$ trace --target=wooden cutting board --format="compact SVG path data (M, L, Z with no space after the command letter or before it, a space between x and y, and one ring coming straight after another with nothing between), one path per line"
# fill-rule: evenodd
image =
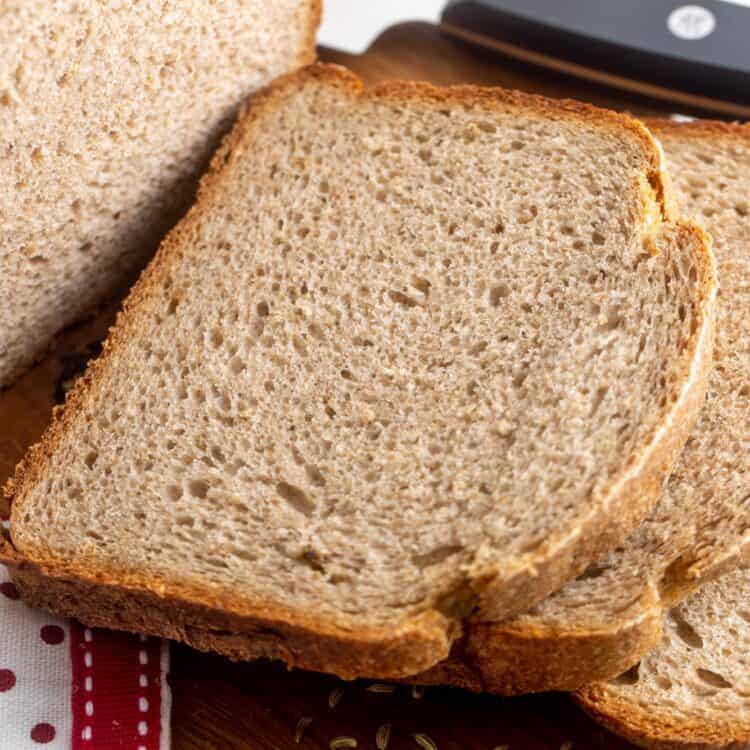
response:
M324 750L335 737L356 737L359 748L376 748L376 731L385 723L393 726L389 750L419 750L413 735L426 734L443 750L496 750L507 745L510 750L616 750L629 747L597 727L564 696L543 696L510 700L484 696L474 696L447 689L428 689L423 696L413 695L410 688L399 686L393 693L371 691L371 683L344 684L331 677L285 670L281 665L264 663L236 665L217 657L199 654L179 645L173 648L172 664L174 750ZM666 114L662 104L621 96L611 91L485 53L442 36L435 28L423 25L404 25L391 30L380 38L367 54L356 58L321 49L321 58L350 66L368 83L390 78L429 80L438 84L475 83L513 87L558 96L571 96L643 115ZM98 354L98 343L113 319L114 306L94 320L62 335L50 355L11 389L0 394L0 482L1 486L28 445L37 440L48 423L52 406L63 401L65 384L80 371L87 359ZM295 741L295 732L303 716L312 720L298 745ZM331 694L343 686L343 693L334 707Z

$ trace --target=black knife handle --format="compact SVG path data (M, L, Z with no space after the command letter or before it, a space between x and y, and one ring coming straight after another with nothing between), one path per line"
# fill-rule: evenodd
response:
M444 11L443 22L484 37L531 49L562 60L629 78L699 95L746 104L750 102L750 8L724 0L701 0L685 3L678 0L452 0Z

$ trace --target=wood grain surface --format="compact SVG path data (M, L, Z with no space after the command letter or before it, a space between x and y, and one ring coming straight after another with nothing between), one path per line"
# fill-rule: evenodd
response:
M414 735L425 734L434 740L440 750L496 750L507 745L510 750L569 750L611 750L629 747L597 727L564 696L541 696L509 700L465 694L455 690L431 688L421 697L414 697L410 688L399 685L392 693L368 691L369 683L344 684L328 676L286 671L280 664L236 664L175 645L172 664L174 750L323 750L336 736L356 737L359 748L376 748L376 732L381 724L393 725L389 750L420 749ZM321 49L321 58L351 67L368 83L390 78L422 79L441 84L472 83L513 87L556 96L570 96L638 114L665 114L664 104L619 94L469 47L426 25L406 25L387 31L365 55L355 58ZM28 445L37 440L48 423L53 406L63 401L66 382L98 351L98 343L113 320L114 306L95 319L61 335L47 358L10 389L0 394L0 485L4 482ZM313 719L299 743L295 743L295 730L301 717ZM337 706L329 706L330 695L338 686L345 689Z

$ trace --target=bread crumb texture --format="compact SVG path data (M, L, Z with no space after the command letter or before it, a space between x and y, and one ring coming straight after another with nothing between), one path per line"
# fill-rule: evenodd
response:
M475 627L464 650L484 672L487 688L504 693L578 689L593 681L611 678L631 665L659 642L662 613L691 593L699 584L733 567L747 552L750 535L750 480L745 459L750 433L747 402L750 395L750 285L750 259L747 172L750 167L750 128L701 122L679 126L656 120L648 125L664 146L681 210L696 217L713 236L724 303L718 310L715 362L705 407L657 507L645 523L622 545L588 567L583 575L521 616L494 626ZM442 671L431 676L437 679L446 677Z
M704 328L706 291L711 285L710 257L701 233L688 225L663 222L653 188L655 152L646 133L616 115L499 92L397 84L366 91L339 69L320 66L284 80L258 97L216 158L197 206L169 239L137 287L102 357L74 392L63 417L20 472L11 529L18 552L42 564L83 571L102 570L160 591L183 585L223 595L227 606L256 612L263 601L297 615L310 612L341 627L394 630L412 617L435 609L459 620L471 611L485 578L504 580L530 559L546 561L566 545L574 549L586 524L630 509L607 503L613 486L632 470L682 394L694 363L696 332Z
M7 385L44 352L55 334L131 283L164 234L190 204L199 175L246 95L280 74L312 61L319 7L316 0L143 0L134 3L121 0L11 0L0 4L0 328L0 387Z
M749 697L750 693L750 659L747 646L750 639L750 613L747 606L750 589L750 570L741 569L707 585L686 602L670 611L666 618L663 638L659 647L626 673L609 683L599 683L580 692L576 697L584 708L605 725L643 747L664 749L695 748L740 748L750 743Z
M669 485L664 513L648 522L652 527L649 566L656 573L678 554L678 574L691 571L696 583L746 559L750 538L750 480L747 465L750 352L750 283L750 257L747 171L750 166L750 127L697 122L693 125L656 127L656 133L664 143L685 208L698 214L714 236L721 283L721 296L716 345L716 366L710 384L707 405ZM657 748L734 748L750 744L750 687L748 665L750 571L741 569L705 587L666 616L661 644L638 665L613 682L599 684L581 692L578 699L603 723L643 746ZM661 548L656 547L657 530L661 531Z

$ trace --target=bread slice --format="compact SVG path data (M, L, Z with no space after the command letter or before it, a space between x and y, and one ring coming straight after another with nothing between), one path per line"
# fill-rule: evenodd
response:
M584 575L527 613L504 624L476 625L455 659L419 680L438 683L448 681L505 694L552 690L573 690L623 673L660 642L664 612L705 582L735 567L750 551L750 477L744 456L750 436L748 413L750 358L750 203L750 127L700 122L685 125L656 120L647 124L663 145L681 206L703 220L714 237L724 304L719 310L714 373L710 382L707 404L655 512L624 546L590 567Z
M647 656L635 667L614 681L590 686L576 695L577 702L598 721L611 730L640 746L657 750L734 750L750 746L750 569L743 568L708 584L684 603L672 610L666 618L663 638L657 649Z
M405 676L443 660L470 613L493 620L526 609L582 569L603 547L622 540L650 509L703 401L709 363L715 291L712 255L702 230L663 218L661 154L642 125L613 113L496 90L393 83L368 90L340 67L316 66L280 81L257 98L216 157L197 204L169 238L134 291L100 358L69 398L65 411L20 468L13 486L12 542L23 563L17 577L29 600L95 623L165 635L246 659L261 655L346 676Z
M137 2L103 2L99 0L12 0L0 4L0 319L0 387L6 386L45 352L54 335L130 285L165 234L193 200L197 180L247 94L280 75L313 61L321 0L141 0Z
M661 125L657 131L670 154L681 152L680 159L673 158L676 179L715 235L724 301L717 338L717 376L712 379L709 398L715 413L700 416L701 432L695 433L703 454L694 454L700 473L700 502L726 506L703 544L703 569L742 557L747 563L750 487L747 457L748 428L748 372L750 368L750 238L748 171L750 167L750 126L698 122L687 125ZM750 569L743 568L710 583L666 616L660 645L631 670L615 680L592 685L576 695L578 702L605 726L646 748L736 748L750 746L750 686L748 656L750 641ZM680 512L683 519L696 511Z

